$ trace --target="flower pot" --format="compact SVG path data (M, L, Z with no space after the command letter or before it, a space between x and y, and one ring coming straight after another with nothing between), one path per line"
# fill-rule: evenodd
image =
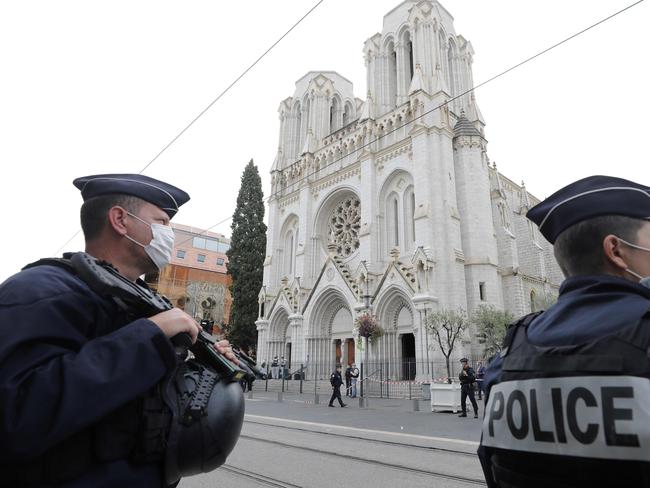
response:
M461 390L459 382L450 384L444 383L432 383L430 386L430 394L431 410L432 412L443 411L448 411L457 412L461 410L461 406L460 402L461 396Z

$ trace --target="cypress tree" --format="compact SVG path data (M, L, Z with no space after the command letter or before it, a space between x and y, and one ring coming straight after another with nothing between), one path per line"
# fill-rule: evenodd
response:
M231 226L232 231L230 248L227 253L228 259L227 269L232 278L231 293L233 301L227 336L232 343L245 350L252 346L256 348L257 334L255 323L258 315L258 294L262 286L263 278L263 267L266 244L266 226L264 222L264 206L261 179L257 168L252 160L246 165L241 178L241 184Z

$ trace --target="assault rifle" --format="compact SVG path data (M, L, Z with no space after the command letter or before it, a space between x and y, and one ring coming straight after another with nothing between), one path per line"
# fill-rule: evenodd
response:
M132 282L123 276L109 263L97 259L83 252L65 254L64 259L69 261L75 272L92 290L102 296L109 296L121 307L137 317L142 318L150 317L158 313L172 309L173 305L167 298L152 291L141 281ZM239 367L227 359L214 348L216 341L212 336L201 330L195 343L192 344L190 335L186 333L178 334L171 339L179 355L184 359L189 349L200 362L212 367L228 381L238 381L245 378L252 381L256 378L265 379L267 374L258 366L254 360L242 352L233 347L233 352L239 361ZM56 260L60 262L65 260Z

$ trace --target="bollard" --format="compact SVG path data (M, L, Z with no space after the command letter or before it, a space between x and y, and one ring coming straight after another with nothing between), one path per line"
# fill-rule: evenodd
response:
M316 393L314 395L314 404L317 405L319 404L319 395L320 394Z
M364 408L364 397L359 397L359 408Z
M277 400L278 402L282 402L283 400L282 392L278 391L277 394Z
M253 391L251 390L249 390L248 395L248 399L252 399L253 397Z
M418 399L414 399L412 400L413 404L413 411L416 412L420 411L419 405L419 401Z

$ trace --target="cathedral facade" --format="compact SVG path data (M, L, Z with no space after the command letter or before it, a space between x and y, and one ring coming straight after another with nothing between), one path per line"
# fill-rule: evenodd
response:
M482 304L508 310L517 316L533 311L546 296L555 294L562 277L551 247L524 214L539 201L521 186L501 175L487 157L483 118L471 89L473 48L468 40L455 33L452 16L436 0L405 1L384 16L383 30L369 38L363 46L368 88L365 100L355 97L352 82L335 72L310 72L297 81L294 95L281 102L279 147L271 173L272 183L263 288L259 295L257 358L265 361L284 355L294 368L304 363L309 377L318 374L316 365L329 371L337 363L360 362L354 320L361 313L370 310L386 333L367 348L370 360L399 362L413 359L420 379L429 374L421 364L443 357L424 326L429 311L460 308L469 314ZM471 325L452 356L479 358L482 352Z

